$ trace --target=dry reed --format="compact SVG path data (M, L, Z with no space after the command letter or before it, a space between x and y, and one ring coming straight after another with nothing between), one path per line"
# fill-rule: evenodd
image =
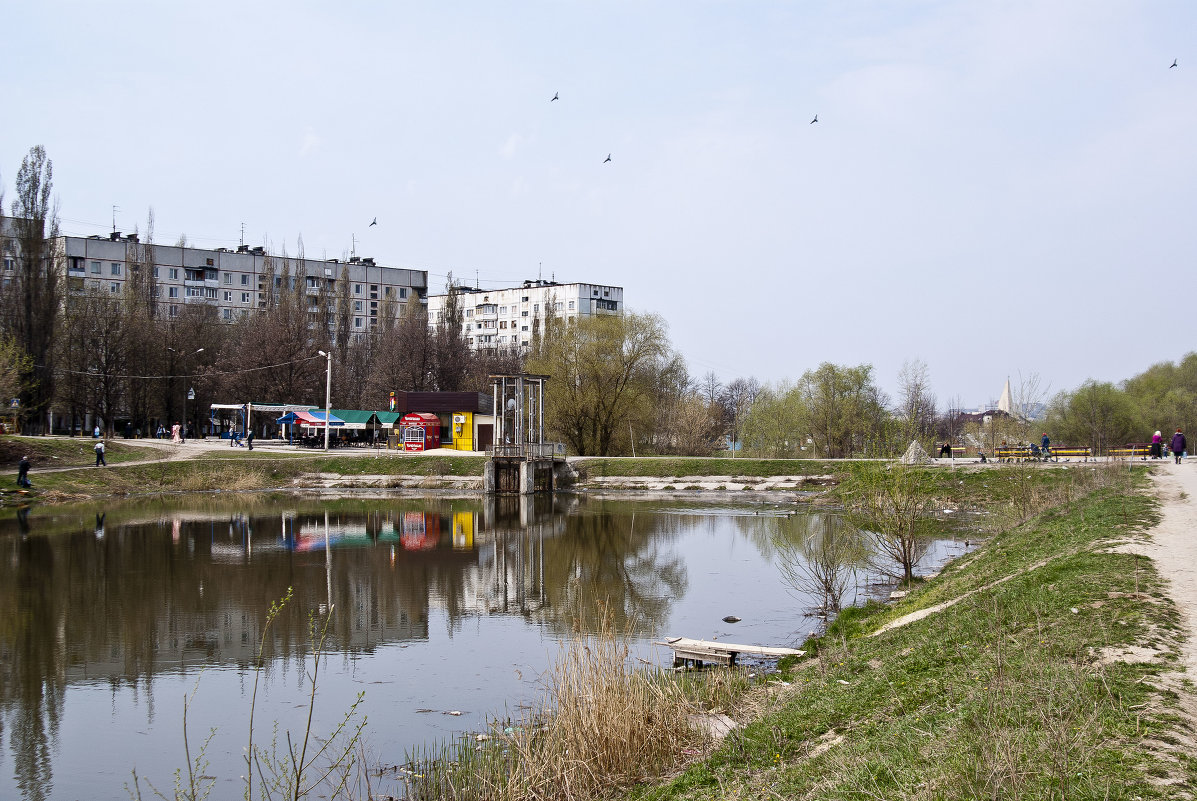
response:
M463 739L436 755L412 762L406 772L410 799L491 799L511 801L590 799L605 797L673 768L706 744L706 735L690 718L707 705L695 698L692 684L689 689L672 674L659 669L637 670L629 650L629 639L605 624L598 633L569 642L547 674L545 698L519 722L494 723L491 734ZM715 681L712 688L722 701L730 697L727 682Z

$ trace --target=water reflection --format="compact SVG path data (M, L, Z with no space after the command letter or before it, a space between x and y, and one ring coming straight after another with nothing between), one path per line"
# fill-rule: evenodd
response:
M234 499L43 512L22 508L0 521L0 747L11 758L11 785L0 779L0 797L15 788L23 799L71 797L90 786L86 779L54 789L55 764L86 775L90 756L60 743L69 687L104 686L114 709L127 702L144 712L146 720L122 722L112 713L98 725L113 727L112 738L156 731L155 683L171 676L192 677L199 667L249 671L256 656L270 604L293 588L294 600L268 629L266 678L302 675L310 612L333 608L328 641L346 666L340 679L354 688L375 672L391 717L427 702L425 694L449 687L460 698L474 692L477 707L496 712L517 688L507 667L544 657L544 642L592 629L601 604L614 618L615 625L647 638L673 625L681 634L707 635L699 628L728 614L719 604L770 610L792 632L787 592L771 561L778 528L796 524L770 510L756 514L571 498L377 499L304 504L293 499ZM425 675L423 703L417 704L403 676ZM410 652L399 667L393 648L415 647L427 657ZM179 737L174 718L160 725L166 738ZM124 797L118 782L115 793L90 791L91 798ZM690 592L696 573L706 591ZM411 738L423 731L403 718ZM776 642L777 620L764 620ZM123 770L133 763L131 739Z

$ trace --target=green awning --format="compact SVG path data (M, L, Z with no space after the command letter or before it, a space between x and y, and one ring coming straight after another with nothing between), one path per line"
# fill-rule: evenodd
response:
M396 422L402 417L402 414L397 412L386 412L381 411L373 413L382 426L389 427L393 427Z

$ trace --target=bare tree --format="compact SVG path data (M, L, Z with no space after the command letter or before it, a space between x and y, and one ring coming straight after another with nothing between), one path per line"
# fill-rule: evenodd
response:
M1011 388L1012 414L1023 422L1042 417L1050 391L1050 383L1043 380L1039 373L1033 371L1024 376L1020 370L1017 381Z
M781 525L772 539L778 553L777 564L787 584L794 590L802 595L812 594L819 597L822 610L833 613L840 609L845 592L854 584L867 553L860 531L849 524L840 517L828 515L804 515L796 518L794 525Z
M930 379L929 370L925 362L917 359L905 361L898 375L898 395L896 413L901 425L902 446L908 445L911 441L918 440L925 445L933 434L936 415L936 399L930 388Z
M899 565L903 581L908 584L913 580L913 568L925 552L930 540L926 530L925 513L933 498L930 476L923 468L870 463L853 465L850 486L844 494L845 510L851 522L869 535L879 555Z

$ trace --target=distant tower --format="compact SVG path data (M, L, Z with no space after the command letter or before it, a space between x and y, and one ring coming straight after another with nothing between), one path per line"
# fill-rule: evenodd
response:
M1012 403L1010 382L1007 378L1002 393L997 405L997 409L1008 414L1012 414Z

